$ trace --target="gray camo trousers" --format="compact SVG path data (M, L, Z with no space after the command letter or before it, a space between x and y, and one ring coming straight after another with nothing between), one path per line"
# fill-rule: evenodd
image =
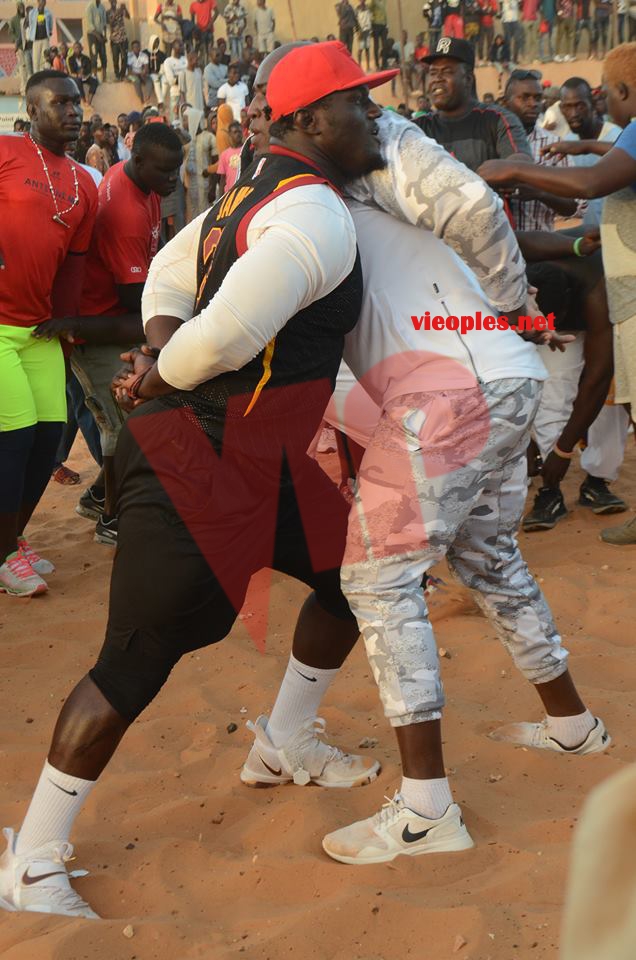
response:
M360 628L387 718L396 727L440 718L444 700L436 644L421 585L424 572L445 556L456 578L470 588L523 676L534 684L551 681L567 671L567 657L547 603L522 558L516 537L526 498L526 447L541 393L540 382L519 378L498 380L480 387L405 395L388 402L362 460L355 502L351 510L341 584Z

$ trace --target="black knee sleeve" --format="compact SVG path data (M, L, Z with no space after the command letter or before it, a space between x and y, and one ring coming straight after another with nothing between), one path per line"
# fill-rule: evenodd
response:
M149 630L135 629L116 637L109 631L95 666L89 673L92 680L113 708L126 720L133 722L155 697L168 678L173 667L180 658L180 653L175 653L165 646Z

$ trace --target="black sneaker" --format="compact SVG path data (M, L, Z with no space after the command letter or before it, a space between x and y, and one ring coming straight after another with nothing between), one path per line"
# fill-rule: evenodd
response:
M609 489L607 481L603 479L588 475L580 487L579 505L589 506L594 514L611 514L625 512L628 508L626 503Z
M93 487L89 487L83 493L76 507L76 513L84 518L96 521L100 519L104 512L105 502L105 497L100 498L95 495Z
M107 520L101 515L97 521L95 530L94 541L100 543L111 546L117 546L117 518L115 517Z
M522 520L522 529L526 532L552 529L560 519L568 513L560 490L546 487L541 487L536 495L532 509Z

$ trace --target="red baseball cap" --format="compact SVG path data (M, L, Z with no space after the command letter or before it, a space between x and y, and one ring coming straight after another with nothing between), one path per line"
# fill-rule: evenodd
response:
M337 40L306 45L292 50L274 67L269 78L266 97L272 112L272 120L276 120L333 93L347 90L366 85L371 88L381 85L398 74L399 68L367 75L349 54L345 45Z

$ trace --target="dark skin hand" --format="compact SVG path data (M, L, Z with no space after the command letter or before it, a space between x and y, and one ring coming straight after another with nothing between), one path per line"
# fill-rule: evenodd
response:
M517 162L513 160L490 160L481 165L478 172L489 185L496 189L526 185L568 197L591 199L603 197L629 186L636 180L636 161L620 148L613 148L593 166L585 167L557 168Z
M526 261L531 262L541 262L547 259L559 259L574 256L573 239L557 232L552 233L545 231L516 231L516 236L521 250ZM580 253L588 257L601 247L599 228L590 228L585 234L580 245Z
M57 318L46 321L39 325L33 333L34 338L50 340L56 337L61 337L71 343L79 341L97 345L127 344L143 339L143 329L140 314L123 314L111 316L104 315L80 317Z
M600 156L605 156L613 146L613 143L595 140L581 140L577 141L558 141L542 149L542 156L562 157L565 156L577 156L589 154L594 154Z

